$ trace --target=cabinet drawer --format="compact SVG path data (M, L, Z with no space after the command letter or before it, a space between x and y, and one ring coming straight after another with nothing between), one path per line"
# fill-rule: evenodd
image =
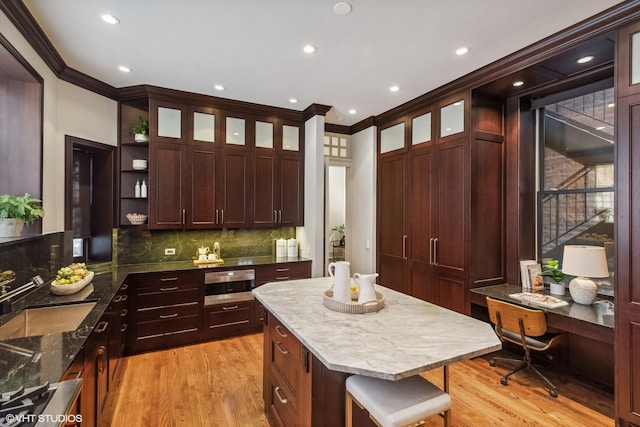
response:
M179 317L169 319L155 320L143 322L138 322L136 326L138 338L160 335L164 335L169 334L187 331L194 331L198 330L200 322L200 317L197 313L194 315Z
M160 307L179 304L192 303L199 303L204 298L201 296L202 288L195 288L180 290L169 288L171 289L157 292L148 292L138 294L136 301L136 308L139 309Z
M270 328L271 350L272 358L271 363L276 372L286 384L291 392L295 395L300 373L300 362L301 344L283 325L274 318L270 318Z
M268 401L272 402L272 409L277 415L283 426L295 426L299 425L298 420L298 415L296 407L296 399L294 395L290 390L289 387L283 384L281 378L272 374L270 384L270 396L268 396Z
M256 271L256 285L258 286L268 282L310 278L311 276L311 262L292 262L290 263L281 263L265 265L260 266Z
M180 289L201 286L204 282L204 271L183 271L177 272L172 272L148 273L130 275L126 282L131 285L130 292L138 294L175 288Z
M198 303L194 302L189 302L189 303L143 309L138 310L136 314L136 320L138 323L155 320L160 320L173 319L181 317L197 315L199 310Z
M237 302L235 303L223 304L207 307L209 317L208 324L210 329L235 325L248 325L251 321L251 307L249 302Z

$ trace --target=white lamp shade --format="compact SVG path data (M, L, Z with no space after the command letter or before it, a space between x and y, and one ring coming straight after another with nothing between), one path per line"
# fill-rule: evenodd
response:
M594 278L601 278L609 276L605 251L605 247L595 246L573 245L565 245L562 266L562 271L566 274L574 276Z

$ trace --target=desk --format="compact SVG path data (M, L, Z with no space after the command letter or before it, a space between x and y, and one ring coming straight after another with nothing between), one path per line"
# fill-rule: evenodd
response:
M349 375L356 374L391 380L397 380L439 367L445 367L445 389L446 385L446 367L451 363L483 355L501 349L501 344L491 326L487 323L378 285L375 289L385 295L385 307L378 312L370 314L348 314L332 311L323 305L323 292L331 287L332 278L317 278L265 284L253 290L254 296L268 311L268 318L273 316L287 328L313 355L311 370L311 383L307 391L312 399L312 414L308 414L311 425L337 426L344 424L344 382ZM270 360L270 356L265 353L265 360Z
M608 299L599 298L593 305L584 305L573 302L568 293L564 296L553 296L565 300L570 304L562 307L550 309L523 302L508 296L512 294L531 290L525 290L521 287L507 284L503 284L471 289L470 296L471 303L486 308L486 296L515 304L543 310L546 316L548 327L568 333L569 337L568 349L570 370L578 376L593 379L598 383L613 387L613 373L614 313L613 306ZM544 293L549 295L549 289L545 288Z

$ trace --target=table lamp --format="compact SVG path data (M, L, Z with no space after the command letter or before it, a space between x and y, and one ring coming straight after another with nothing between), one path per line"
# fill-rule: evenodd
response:
M562 266L562 270L566 275L577 276L569 282L569 289L572 299L579 304L589 305L593 303L596 297L598 287L591 278L598 278L609 277L606 256L604 247L596 246L572 245L565 245L564 250Z

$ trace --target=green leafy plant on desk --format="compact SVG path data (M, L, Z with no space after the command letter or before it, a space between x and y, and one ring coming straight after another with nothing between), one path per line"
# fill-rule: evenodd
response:
M559 261L554 259L546 261L543 265L543 271L538 275L549 277L556 283L561 283L567 275L559 268Z

